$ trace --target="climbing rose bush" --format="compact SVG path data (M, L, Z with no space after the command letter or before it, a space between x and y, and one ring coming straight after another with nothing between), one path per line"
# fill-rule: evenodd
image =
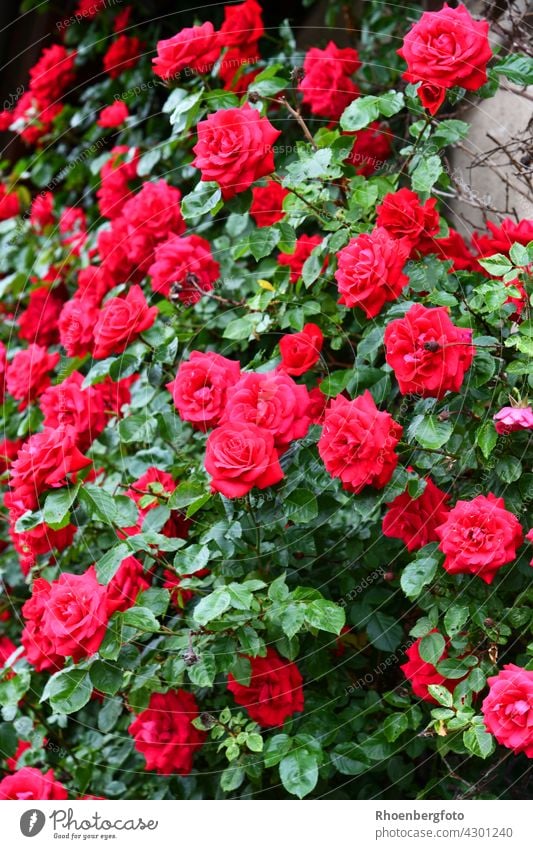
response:
M502 78L520 86L533 83L531 59L495 52L488 21L477 19L462 5L422 13L408 26L400 12L367 2L360 26L344 39L317 29L316 45L302 52L287 22L266 37L262 5L246 0L187 22L141 22L138 8L84 3L32 67L23 96L0 116L0 125L24 146L17 162L3 161L0 188L0 351L1 443L0 746L2 799L157 798L455 798L464 794L511 795L533 756L531 392L533 220L490 220L479 233L449 221L449 154L469 135L461 105L493 96Z

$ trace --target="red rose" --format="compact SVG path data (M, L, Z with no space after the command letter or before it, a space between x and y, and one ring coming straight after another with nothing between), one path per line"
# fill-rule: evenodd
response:
M418 639L407 649L406 654L409 660L400 667L406 677L410 682L413 692L417 697L434 704L438 704L437 700L428 692L428 685L437 685L444 686L452 693L461 679L447 679L437 671L434 665L423 660L420 655L419 651L419 647L422 640ZM438 662L448 657L446 646ZM433 629L430 633L437 633L437 629Z
M258 47L257 42L252 42L231 48L224 53L220 62L217 73L220 78L224 83L224 88L229 91L233 91L241 95L247 91L249 85L255 78L260 70L243 71L245 66L257 63L261 59Z
M526 246L529 242L533 240L533 219L523 219L517 224L511 219L504 219L499 226L491 222L487 222L487 228L491 231L491 236L475 233L472 239L473 245L478 253L480 259L498 253L508 254L513 243L517 242L522 245ZM486 274L486 271L476 264L476 268Z
M426 82L421 82L417 90L417 94L423 106L433 115L437 113L444 101L446 96L446 88L437 84Z
M130 404L131 400L130 386L139 379L139 374L135 374L116 382L112 380L109 376L98 385L103 401L106 414L110 417L120 417L124 406Z
M281 133L275 129L266 117L262 117L258 111L246 103L240 107L220 110L211 114L197 125L198 141L193 149L196 157L192 164L201 171L201 181L216 181L221 188L225 200L247 189L257 180L272 173L275 167L272 145Z
M22 447L11 467L10 486L18 499L22 500L27 509L34 509L37 505L38 495L47 489L61 487L68 484L70 476L91 464L91 460L83 456L77 447L77 433L69 426L59 428L46 428L41 432L32 435Z
M346 247L341 250L338 256L338 266L335 275L340 295L339 303L349 307L359 306L369 318L374 318L382 309L386 302L397 300L409 278L401 272L408 257L408 250L402 242L392 238L385 229L378 227L368 234L362 234L351 240Z
M240 379L240 364L215 353L193 351L188 361L180 364L176 378L165 386L172 394L174 405L183 421L191 422L199 430L205 431L219 424L225 411L227 391Z
M196 729L191 722L199 716L197 702L193 695L183 690L170 690L166 693L153 693L150 698L149 706L137 716L127 730L134 739L135 749L144 755L146 762L146 769L154 770L163 775L177 774L188 775L192 770L194 754L201 748L205 739L205 733Z
M305 74L299 86L299 90L303 93L303 102L309 105L313 114L337 121L345 109L360 93L359 89L350 78L358 69L361 65L357 51L352 48L339 48L331 40L324 50L317 48L312 48L307 51L304 61L303 69Z
M11 655L15 652L17 647L15 645L8 637L2 635L0 638L0 667L5 666L7 662Z
M52 122L62 111L63 107L61 103L49 103L38 98L30 89L24 93L17 102L13 115L13 122L17 127L17 131L25 142L30 145L38 144L44 136L48 135L52 130Z
M42 233L46 227L54 223L54 197L51 191L44 191L35 197L32 202L30 212L30 221L33 227L37 232Z
M282 206L284 198L291 193L274 180L269 180L265 186L257 186L252 189L253 200L250 209L250 214L258 227L262 227L269 226L283 219L285 215Z
M42 633L49 641L55 653L64 657L70 656L76 662L97 652L107 629L109 615L107 611L107 588L99 584L96 578L94 567L90 567L83 575L76 575L65 572L60 575L59 579L50 583L42 625Z
M128 251L129 234L127 221L120 215L113 220L109 229L103 229L99 231L97 238L98 253L106 273L114 281L114 285L119 285L125 281L140 282L144 276L144 272L139 270L134 259L130 258Z
M103 128L114 128L120 126L129 116L129 111L127 105L122 101L118 100L113 104L101 110L97 121L97 125Z
M352 149L346 161L355 167L358 175L370 176L383 167L384 163L392 156L392 137L389 131L377 122L372 122L367 128L357 131Z
M344 489L356 493L361 492L364 487L369 485L379 489L384 487L391 477L398 462L398 457L394 450L400 438L403 429L389 414L378 410L370 393L367 389L363 394L350 401L341 395L333 399L324 416L324 425L318 444L318 451L327 470L333 477L340 478Z
M11 466L11 461L15 459L19 450L23 444L23 439L11 440L3 437L0 441L0 474L6 471Z
M319 360L324 338L321 330L316 324L307 323L301 332L284 335L279 342L281 357L280 369L290 375L300 376L314 366Z
M59 231L64 237L60 240L64 246L69 247L71 252L74 256L78 256L87 239L87 220L85 211L79 207L66 207L60 216L59 223Z
M21 637L21 642L25 650L25 656L29 663L38 671L60 669L64 663L64 657L56 652L55 643L44 627L44 616L46 612L50 593L50 583L42 578L36 578L33 583L32 594L22 607L22 615L25 621Z
M309 402L307 388L297 384L288 375L273 371L261 373L248 372L242 374L238 382L228 388L225 413L222 422L237 425L241 423L252 423L271 433L276 446L281 454L293 440L303 438L309 429L310 419L307 411Z
M20 210L20 204L18 196L15 192L9 192L3 184L0 184L0 221L6 220L19 214Z
M61 356L57 353L49 353L45 348L32 343L28 348L17 353L7 368L6 377L7 390L14 398L20 401L19 409L23 410L51 385L50 373L59 362Z
M463 4L454 9L445 4L438 12L425 12L406 35L402 47L397 52L407 63L408 69L402 76L409 82L423 81L447 89L457 85L469 90L477 90L487 82L486 66L492 55L488 38L489 22L474 20Z
M320 387L318 386L309 391L309 398L308 413L311 419L311 424L322 424L325 410L329 400L327 396L321 392Z
M142 476L131 484L125 494L138 505L138 520L136 525L131 527L122 529L122 535L130 536L141 532L144 521L151 511L160 505L165 506L168 499L176 488L178 484L169 473L151 466ZM190 523L179 511L172 511L170 516L162 528L160 533L169 537L186 538Z
M55 780L53 770L49 769L45 774L35 767L23 767L14 773L3 778L0 782L0 800L18 800L27 802L31 800L68 800L68 794L66 789L59 781Z
M60 99L63 93L73 81L75 77L74 67L76 54L68 52L65 47L56 44L43 50L40 59L29 71L31 92L39 99L50 104Z
M99 316L98 306L89 298L74 298L65 304L59 317L59 326L60 342L69 357L83 357L91 351L94 343L94 329Z
M100 311L98 320L94 329L95 346L93 355L97 359L103 359L114 353L122 353L126 348L138 335L152 326L158 311L157 307L149 307L142 291L138 285L133 285L124 298L118 297L109 299Z
M435 532L437 527L446 521L449 511L447 504L449 496L437 487L430 478L426 478L426 485L422 494L416 498L412 498L407 491L398 496L391 502L387 504L388 510L383 519L382 528L384 535L402 540L409 552L423 547L433 541L438 541L438 537Z
M317 235L313 236L303 235L296 239L294 253L282 253L278 254L277 260L279 264L288 266L290 269L290 277L289 279L291 283L296 283L301 275L305 262L309 257L314 249L322 243L322 237Z
M122 217L126 225L126 236L124 246L131 262L143 272L147 272L154 259L154 251L159 244L174 235L179 235L186 230L180 207L181 193L178 189L168 185L163 179L156 182L145 182L138 193L125 203L122 210Z
M499 568L515 559L517 549L523 542L523 533L521 525L514 514L506 510L504 500L489 493L488 496L480 495L469 501L459 500L450 512L446 521L435 530L440 541L439 548L446 556L443 566L445 570L451 574L471 574L479 576L486 584L491 584Z
M533 429L533 411L531 406L506 406L493 416L496 432L501 435L523 430L529 430Z
M251 678L248 686L241 685L230 672L228 676L228 689L233 695L237 704L246 708L251 718L262 727L270 727L281 726L287 718L304 709L303 679L296 664L282 658L275 650L270 648L265 657L249 658L251 666Z
M146 579L142 563L131 555L122 561L118 570L107 586L107 613L109 617L116 611L124 611L133 606L139 593L148 589L151 585Z
M497 675L488 678L489 692L484 700L481 708L486 729L495 736L498 743L510 749L516 754L523 752L528 758L533 758L533 672L512 664L506 664Z
M211 478L211 490L222 494L229 498L243 497L254 487L264 489L280 481L284 477L280 464L272 433L251 423L238 422L225 424L212 431L208 438L206 446L205 467Z
M414 304L403 318L391 321L385 329L384 340L387 362L393 369L402 394L419 394L425 397L442 398L447 391L459 391L463 382L465 373L471 366L475 350L472 344L472 330L456 327L450 320L447 309L443 307L427 308L420 304Z
M124 71L135 67L139 61L142 48L142 42L136 37L132 37L122 34L110 45L104 56L103 61L104 70L108 73L111 78L116 78Z
M125 203L133 197L130 183L136 179L139 156L138 149L122 145L113 148L109 158L100 171L101 185L97 192L98 204L101 215L111 219L117 218L121 213Z
M35 343L46 348L50 345L57 344L59 340L59 334L57 324L64 304L64 300L57 290L51 290L47 285L31 290L27 309L21 313L18 320L19 326L19 337L31 343Z
M79 449L85 451L105 428L107 419L104 409L104 402L98 387L89 386L82 390L84 376L78 372L74 372L61 383L48 388L41 397L39 404L44 416L43 426L53 428L63 425L71 425L77 435Z
M218 36L211 22L206 22L201 25L183 29L173 37L157 42L157 55L153 60L153 72L166 81L178 75L181 71L188 69L204 74L208 73L219 57L221 49Z
M247 0L243 3L224 7L224 21L221 27L220 40L223 46L230 47L246 46L257 42L264 35L264 28L262 18L262 8L256 0Z
M76 16L81 16L89 20L93 19L105 8L106 0L80 0L80 1L76 10Z
M433 253L443 260L452 260L452 265L450 271L459 270L476 270L476 264L475 259L464 239L456 230L450 227L448 237L438 238L421 239L417 247L417 253L424 255Z
M17 553L21 570L25 576L36 563L38 557L49 553L53 550L63 551L72 544L77 528L71 523L62 528L54 530L44 523L39 524L29 530L21 532L16 531L17 520L23 516L27 509L27 505L17 497L15 493L7 492L4 497L4 506L8 509L9 531L13 546Z
M416 248L421 237L430 237L439 232L439 215L435 208L437 200L432 198L421 204L417 194L406 188L402 188L396 192L388 194L384 197L382 204L377 207L377 225L386 229L389 234L395 238L403 241L410 251Z
M175 236L160 244L155 251L155 261L148 270L153 290L167 296L172 292L183 304L192 305L198 302L205 293L212 291L220 275L220 266L213 258L209 242L200 236L192 235L183 237Z

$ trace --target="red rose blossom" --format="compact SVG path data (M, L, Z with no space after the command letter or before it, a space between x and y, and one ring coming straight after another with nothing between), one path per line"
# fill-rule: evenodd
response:
M299 89L303 94L303 103L309 104L312 114L334 120L338 120L346 107L360 94L360 89L352 82L351 77L361 65L357 51L352 48L340 48L331 40L324 49L312 48L307 51L303 64L304 76L299 85Z
M251 675L249 685L244 685L238 682L230 672L228 676L228 690L232 693L237 704L245 708L252 719L264 728L282 726L285 720L304 709L303 679L296 664L283 658L273 649L269 648L265 657L250 657Z
M147 770L154 770L163 775L179 774L188 775L192 770L194 754L202 747L205 737L205 733L195 728L192 722L199 714L197 703L193 695L183 690L170 690L165 693L153 693L150 697L149 706L138 715L128 728L128 732L134 739L135 749L145 756Z
M175 380L165 386L173 396L174 405L183 421L191 422L199 430L205 431L219 424L225 411L227 392L240 378L240 364L215 353L193 351L188 361L180 363Z
M9 531L13 546L18 555L21 571L26 576L37 561L38 557L49 554L54 550L63 551L72 544L77 529L74 525L70 524L56 530L51 528L43 522L36 525L29 530L18 532L16 528L17 522L27 511L27 504L14 493L8 492L4 495L4 506L8 509Z
M13 217L20 213L20 204L18 196L15 192L8 191L5 185L0 183L0 221L3 221Z
M139 60L142 47L142 43L139 38L122 34L114 41L111 44L104 55L103 62L104 69L109 75L113 79L119 76L124 71L135 67Z
M50 583L42 578L36 578L33 583L31 596L24 604L22 608L22 615L24 619L24 626L21 637L21 642L24 648L26 658L36 671L53 670L60 669L64 663L64 657L56 651L55 641L45 628L44 619L48 604L50 592Z
M6 373L6 383L8 392L16 399L20 401L19 409L23 410L48 388L51 382L50 373L58 363L61 356L57 353L50 353L44 348L36 344L30 344L28 348L17 353L8 367Z
M126 491L125 495L132 499L138 505L138 519L136 525L128 528L122 528L120 536L130 536L141 532L144 521L151 511L159 506L166 506L168 499L176 488L178 484L168 472L154 467L149 467L143 475L132 483ZM190 522L179 511L173 510L159 533L172 538L187 538Z
M397 239L402 239L411 252L416 247L421 237L431 237L439 232L439 215L435 208L437 200L432 198L421 204L419 197L416 193L406 188L402 188L396 192L385 195L382 203L377 208L377 225L386 229L389 234Z
M474 20L464 5L460 5L456 8L449 8L446 2L441 10L434 12L425 12L406 35L402 47L397 52L406 61L408 69L402 76L409 82L423 81L446 89L456 86L475 91L487 82L486 66L492 55L488 38L489 22Z
M307 410L309 402L306 387L295 383L289 375L276 371L262 373L248 372L243 373L237 383L229 387L227 391L225 413L222 419L222 424L229 423L236 425L240 423L252 423L271 433L276 446L281 453L289 446L292 441L304 437L309 429L310 419Z
M417 94L423 106L429 111L431 115L435 115L443 104L446 96L446 88L440 85L424 81L419 84L417 91Z
M59 781L55 780L53 770L49 769L45 774L35 767L23 767L14 773L3 778L0 782L0 800L18 800L27 802L33 800L41 801L56 800L68 800L68 794L66 789Z
M30 221L33 227L37 232L42 233L46 227L54 223L54 195L49 191L43 191L33 199L30 211Z
M318 235L310 236L304 234L297 239L295 243L295 247L293 253L282 253L278 254L277 260L279 264L288 266L290 269L290 275L289 279L291 283L296 283L301 275L303 270L303 266L315 248L322 243L322 237Z
M488 496L479 495L470 501L459 500L449 514L446 521L435 530L440 541L439 548L446 556L443 566L445 570L451 574L475 574L488 584L492 583L497 572L500 568L515 559L517 549L523 542L523 533L521 525L514 514L505 509L505 501L489 492Z
M253 199L250 209L250 214L258 227L262 227L269 226L283 219L286 213L282 210L283 199L291 193L275 180L269 180L265 186L257 186L252 189L252 195Z
M25 311L21 313L18 320L19 326L19 337L30 343L34 343L45 348L59 342L59 334L57 325L64 303L65 290L51 289L47 286L41 286L31 290L28 305Z
M120 126L129 117L129 111L127 105L122 101L118 100L113 104L102 109L97 120L97 125L103 128L114 128Z
M157 55L153 60L153 70L156 75L166 81L178 75L181 71L188 69L204 74L208 74L219 57L221 49L218 36L211 22L206 22L201 25L185 28L172 37L164 40L160 40L157 44Z
M143 564L136 558L131 556L125 558L121 563L118 570L107 586L107 613L109 617L116 611L124 611L133 606L139 593L148 589L150 585L145 576Z
M133 285L124 298L118 297L109 299L100 311L94 331L95 344L94 349L94 358L103 359L113 354L122 353L126 348L138 335L152 326L158 311L157 307L149 307L142 290L138 285Z
M386 327L384 337L387 362L393 370L402 394L419 394L425 397L442 398L447 391L457 392L461 388L465 373L471 366L475 350L472 344L472 330L456 327L450 320L447 309L443 307L427 308L420 304L414 304L403 318L393 320Z
M68 52L64 46L56 44L44 49L39 60L29 71L31 92L42 101L50 104L60 99L63 93L73 81L75 77L74 67L76 54Z
M278 455L271 432L251 423L238 422L225 424L210 432L206 446L205 467L211 478L211 492L219 492L229 498L237 498L245 495L254 487L264 489L280 481L283 477L283 471L279 463Z
M205 239L194 234L189 236L174 236L157 246L155 253L155 260L148 270L153 290L166 296L172 292L183 303L190 306L201 300L203 294L211 292L220 275L220 265L213 259L210 243Z
M390 479L398 462L398 456L394 450L402 433L402 427L387 413L378 410L370 393L367 389L363 394L350 401L340 395L333 399L325 414L322 434L318 443L318 450L325 467L332 477L341 479L344 489L356 493L361 492L364 487L369 485L379 489L384 487Z
M107 419L105 414L103 399L98 387L90 386L82 388L84 377L80 372L74 372L61 383L50 387L40 397L39 405L44 415L43 426L54 428L63 425L71 425L77 435L79 448L83 451L88 449L92 443L105 428Z
M223 109L211 114L197 125L198 141L193 149L196 156L192 164L201 171L201 181L214 181L218 183L226 200L247 189L258 179L271 174L274 170L274 156L272 145L279 136L281 131L275 129L266 117L262 117L258 111L247 103L240 107Z
M224 7L224 21L221 27L220 36L220 43L226 47L233 47L246 46L251 44L255 45L265 32L262 19L262 8L256 0L246 0L243 3Z
M416 498L412 498L407 491L398 496L391 502L387 504L388 510L383 519L382 530L384 535L402 540L409 552L423 547L430 542L437 541L436 528L446 521L449 511L447 504L450 496L437 487L430 478L426 478L426 485L422 494Z
M83 575L76 575L65 572L60 575L59 579L50 583L42 625L42 633L49 641L55 653L64 657L70 656L75 661L96 654L106 632L109 615L107 611L107 588L99 584L96 578L94 567L90 567Z
M423 660L418 649L423 639L419 638L406 651L408 661L400 667L405 676L409 680L414 694L419 698L437 705L437 701L428 690L428 685L435 685L444 686L452 693L461 679L447 679L437 671L434 665ZM448 654L445 646L438 662L447 658ZM429 633L438 633L435 628Z
M10 487L23 502L28 509L34 509L37 505L38 495L48 489L61 487L67 484L71 475L91 464L91 460L83 456L77 447L77 434L71 427L61 427L59 428L46 428L42 431L33 435L25 442L11 466Z
M302 332L284 335L279 342L281 357L281 364L279 368L290 375L299 376L305 373L319 361L324 338L321 329L315 324L309 323L303 326Z
M408 276L401 272L408 257L408 250L402 242L392 238L386 230L378 227L368 234L362 234L353 239L339 252L337 269L335 276L340 294L339 303L349 307L360 307L368 318L374 318L382 309L386 302L397 300L408 281Z
M497 675L488 678L489 692L482 704L485 727L496 739L500 744L510 749L516 754L523 752L529 758L533 758L533 671L511 664L506 664Z
M346 162L354 166L358 175L370 176L382 168L385 163L392 155L392 135L384 126L375 121L365 128L356 132L352 148ZM345 134L349 136L354 134Z
M531 406L506 406L493 416L496 432L499 434L507 434L522 430L529 430L533 429L533 411Z

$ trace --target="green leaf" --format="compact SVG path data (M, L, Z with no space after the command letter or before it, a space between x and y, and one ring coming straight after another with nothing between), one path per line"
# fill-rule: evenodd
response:
M444 619L444 624L447 634L452 637L459 633L469 617L469 608L465 606L455 605L451 605L446 612Z
M436 155L431 155L422 158L412 173L411 177L413 190L417 192L430 192L433 186L443 172L443 167L440 157Z
M150 609L139 606L134 606L123 612L122 617L123 624L133 627L141 631L149 633L159 631L159 623Z
M234 340L236 341L248 339L253 335L257 322L257 314L253 315L247 315L230 321L224 331L223 336L224 338Z
M218 184L211 182L204 182L200 181L192 192L182 198L181 205L182 214L186 221L197 218L209 212L214 213L219 205L222 206L222 195Z
M66 714L76 712L86 705L92 695L93 685L87 670L72 668L57 673L49 679L42 696L41 701L48 700L54 711Z
M503 254L496 254L488 257L478 260L479 264L490 274L495 277L499 277L504 275L512 269L512 265L509 259Z
M131 551L125 543L120 543L107 551L96 563L96 574L98 582L103 585L108 585L115 575L124 559L131 555Z
M437 702L442 705L449 708L453 705L453 697L451 693L443 685L429 684L428 689L429 693L435 698Z
M488 460L497 442L497 433L494 425L492 421L485 421L478 429L476 433L476 443L479 447L484 457Z
M366 127L381 116L390 117L398 113L404 107L404 94L394 91L390 91L380 96L369 95L357 98L345 109L340 119L340 127L346 131L356 131Z
M277 765L289 751L292 745L292 740L287 734L281 733L282 734L277 734L267 740L263 749L265 767L270 768Z
M96 660L91 664L90 673L91 681L96 689L103 693L111 695L115 695L122 685L123 675L122 670L114 664L107 663L101 660Z
M431 583L436 573L438 566L438 560L431 557L422 557L408 564L403 571L400 580L401 586L406 596L411 600L416 599L422 591L423 587Z
M487 732L484 726L480 724L475 724L463 733L463 741L467 749L474 755L485 759L491 755L495 749L495 741L491 734Z
M511 54L500 60L492 67L496 74L504 76L512 82L518 85L528 86L533 84L533 59L529 56L521 54Z
M419 652L421 659L435 666L442 656L445 649L445 639L440 633L434 632L423 637L419 645Z
M223 791L227 793L234 791L241 785L245 777L245 772L243 768L238 766L228 766L223 772L220 779L220 786Z
M193 574L198 571L204 569L208 564L210 557L210 551L207 545L194 544L179 551L175 556L174 563L176 570L180 575L184 575Z
M371 643L380 650L387 651L393 651L400 645L403 635L403 630L397 619L376 609L370 616L366 629Z
M453 431L453 426L451 422L447 421L440 421L433 415L424 416L420 415L414 417L408 429L409 437L414 436L415 440L424 448L429 449L439 449L447 442Z
M249 239L250 249L256 261L258 261L264 257L270 255L278 243L279 233L275 228L264 227L256 229L250 234Z
M284 503L285 517L290 521L302 524L306 524L316 519L318 512L318 506L316 496L309 490L299 488L295 490L285 498Z
M279 772L282 783L287 791L301 799L308 795L316 786L318 779L318 767L316 755L305 748L299 748L292 751L281 760L279 767Z
M59 525L68 517L70 508L76 498L80 485L69 487L64 487L49 493L46 498L43 509L43 516L45 523L50 526Z
M215 658L211 653L206 653L201 656L198 662L187 668L188 677L193 684L199 687L212 687L216 672L216 667Z
M498 477L504 482L508 484L512 483L520 479L522 472L522 464L518 458L511 456L504 456L499 459L496 465L495 470Z
M320 384L320 391L327 396L336 396L345 390L347 386L354 376L354 372L350 369L344 369L330 373Z
M511 246L510 253L510 259L516 266L520 267L527 266L529 262L529 256L527 248L523 245L519 243L515 243Z
M312 627L338 635L345 624L345 610L333 602L324 599L313 601L307 605L305 611L305 622Z
M213 592L201 599L194 609L194 620L200 625L205 625L212 620L217 618L223 614L231 605L231 597L226 588L216 588Z
M407 713L394 713L386 717L383 724L383 728L386 739L390 742L394 742L398 737L408 729L409 723Z
M108 698L110 699L105 699L103 705L98 712L98 729L103 733L108 733L114 728L123 710L123 704L121 698Z
M247 747L250 751L258 753L263 751L263 739L260 733L250 733L247 738L246 743Z
M206 493L206 485L196 481L182 481L171 495L167 503L171 510L181 509L187 507Z
M132 415L120 421L118 425L118 431L121 441L127 444L132 443L143 443L152 444L157 428L157 421L152 415L144 413Z

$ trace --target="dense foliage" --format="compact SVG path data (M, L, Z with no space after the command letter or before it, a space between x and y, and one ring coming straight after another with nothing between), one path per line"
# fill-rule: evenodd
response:
M0 114L1 127L20 136L28 150L16 163L4 161L0 203L2 442L1 751L0 798L156 798L271 797L396 798L510 795L533 754L533 592L530 587L531 407L533 221L495 220L468 240L448 224L449 150L468 136L461 105L494 95L502 78L518 86L533 83L533 65L526 56L497 54L486 21L475 20L463 6L430 13L369 2L356 30L317 34L316 46L302 54L287 21L266 34L257 0L219 8L210 21L136 23L136 10L93 0L79 3L31 71L28 85L14 107Z

